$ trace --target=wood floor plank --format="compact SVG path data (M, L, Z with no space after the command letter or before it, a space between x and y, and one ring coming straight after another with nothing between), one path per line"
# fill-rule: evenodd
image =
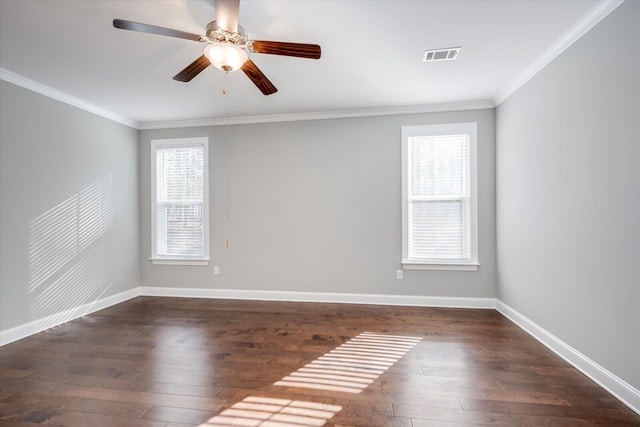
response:
M162 421L158 421L127 417L122 417L94 414L84 412L68 411L63 411L59 414L57 414L43 422L42 425L69 426L80 426L103 427L123 426L132 427L165 427L166 423Z
M202 410L181 408L164 406L152 406L142 417L145 419L156 420L168 422L174 422L194 424L199 424L204 423L211 418L215 416L217 412L206 411Z
M121 402L133 402L158 406L166 406L177 407L187 409L204 409L216 411L222 407L224 400L217 399L212 397L197 397L168 394L145 392L126 390L117 390L89 387L69 387L61 394L64 396L85 398Z
M620 422L628 421L628 413L621 409L604 408L595 406L569 406L538 404L524 403L508 403L504 402L479 399L460 399L460 403L465 410L478 411L498 412L522 415L543 416L550 416L558 418L580 419L585 420L597 419L601 421L605 421L612 424Z
M423 385L409 384L400 384L385 383L383 380L383 392L394 394L405 393L417 395L466 398L478 398L483 397L488 400L492 400L508 402L533 403L544 403L554 405L569 405L570 403L557 394L537 392L523 392L515 393L498 390L477 390L465 388L437 387L432 387Z
M2 414L2 418L20 419L23 421L30 421L19 417L29 408L36 407L40 410L54 411L63 408L67 410L125 417L138 418L152 406L148 405L129 402L115 402L89 399L75 398L47 395L39 395L31 393L15 393L11 396L1 400L5 408Z
M294 420L298 425L407 427L485 425L520 426L552 425L557 426L623 425L640 426L640 417L494 310L478 310L333 304L139 297L0 348L0 426L64 425L69 426L198 427L224 412L226 422L255 424L255 419ZM400 352L399 337L418 337L416 342ZM332 389L332 384L353 384L351 388ZM358 337L361 347L343 346ZM278 386L284 377L298 380ZM374 337L366 332L395 338Z

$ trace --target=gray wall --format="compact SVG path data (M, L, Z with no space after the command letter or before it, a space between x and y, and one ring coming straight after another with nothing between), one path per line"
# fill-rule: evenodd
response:
M495 297L495 115L493 109L473 111L395 116L244 125L184 129L141 131L140 148L141 281L143 286L386 294L434 296ZM477 272L404 271L405 280L396 280L395 273L401 266L401 181L400 138L401 126L410 125L478 121L479 173L479 251L481 267ZM208 267L152 265L148 259L150 255L150 172L149 167L150 139L208 136L210 140L211 190L212 261ZM213 264L221 266L221 275L213 276ZM230 248L225 247L226 239L232 243Z
M139 243L137 181L137 131L6 82L0 81L0 329L4 330L69 309L139 286Z
M637 128L640 117L640 57L638 47L640 39L640 2L628 0L497 108L497 214L498 234L499 298L507 304L635 387L640 389L640 281L638 273L640 253L640 141Z

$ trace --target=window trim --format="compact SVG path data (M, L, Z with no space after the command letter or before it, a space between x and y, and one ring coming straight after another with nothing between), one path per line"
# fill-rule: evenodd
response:
M208 265L210 259L209 226L209 164L208 137L195 137L191 138L164 139L151 140L150 149L151 163L151 256L149 259L153 264L164 265ZM203 214L204 254L201 256L175 256L177 255L166 256L157 254L157 226L156 222L157 214L157 188L156 153L158 149L198 147L202 145L204 158L203 191Z
M403 269L426 270L445 270L476 271L480 265L478 259L478 191L477 122L465 122L463 123L455 123L428 125L402 126L401 132L402 186L402 264ZM408 146L410 137L417 136L446 135L459 134L465 133L470 135L470 151L469 186L471 194L469 199L470 231L470 257L469 261L453 260L449 262L442 259L419 261L410 260L408 256L409 250L409 237L408 233L409 223L409 166L408 162L409 158Z

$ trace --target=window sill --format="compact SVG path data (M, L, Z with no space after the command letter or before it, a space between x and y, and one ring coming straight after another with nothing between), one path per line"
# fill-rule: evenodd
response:
M412 270L430 270L453 271L477 271L480 265L481 264L475 263L427 263L413 262L403 261L402 264L403 269Z
M207 266L209 263L209 259L178 259L156 258L150 258L151 262L156 265L190 265Z

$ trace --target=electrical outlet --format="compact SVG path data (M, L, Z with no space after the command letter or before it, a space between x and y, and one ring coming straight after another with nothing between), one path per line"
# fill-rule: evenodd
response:
M403 278L403 270L397 270L396 273L396 277L398 280L402 280Z
M220 267L218 266L214 266L213 269L213 274L215 275L219 275L220 273Z

